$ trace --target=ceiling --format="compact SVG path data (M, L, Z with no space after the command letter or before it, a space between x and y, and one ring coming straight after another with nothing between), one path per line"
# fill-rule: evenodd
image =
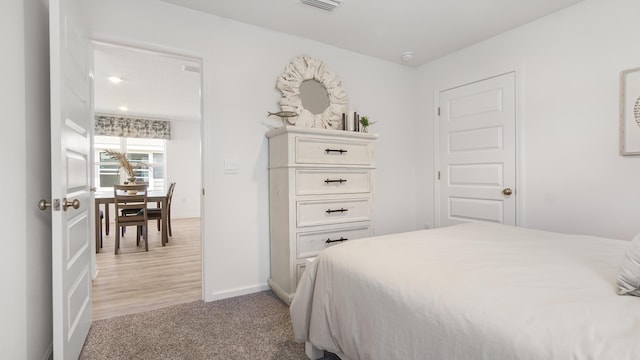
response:
M116 114L164 119L200 121L200 95L201 81L200 72L184 71L182 66L187 66L197 69L201 68L200 61L174 55L145 51L124 47L98 43L94 45L94 108L96 113ZM121 83L115 84L107 79L112 76L123 78ZM128 110L120 110L120 106L126 106Z
M302 4L299 0L161 0L163 1L247 23L311 39L370 56L410 66L418 66L495 35L581 1L577 0L419 0L344 0L343 4L331 13ZM151 52L99 43L94 46L94 107L96 112L165 119L198 121L200 117L200 73L182 71L184 65L200 68L199 61L178 56ZM403 61L400 54L407 51L416 52L413 60ZM124 78L119 85L107 81L110 75ZM127 110L119 110L120 106L127 106Z
M341 6L330 12L304 5L298 0L161 0L163 1L246 23L311 39L370 56L412 66L419 66L438 58L582 1L578 0L367 0L344 0ZM408 51L416 53L412 60L406 61L401 60L401 53Z

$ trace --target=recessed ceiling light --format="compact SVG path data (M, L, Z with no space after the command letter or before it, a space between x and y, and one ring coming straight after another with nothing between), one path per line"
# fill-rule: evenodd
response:
M415 54L414 52L410 51L406 51L401 54L401 59L404 61L408 61L412 60Z
M128 107L126 106L119 106L118 109L122 111L128 111Z
M108 79L109 81L115 84L117 84L123 81L123 79L119 77L115 76L112 76L108 77Z

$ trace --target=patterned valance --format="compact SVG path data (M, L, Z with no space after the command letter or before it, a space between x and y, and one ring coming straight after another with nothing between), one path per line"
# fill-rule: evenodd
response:
M141 118L127 117L112 115L96 114L95 119L95 135L113 136L135 138L143 138L162 139L169 140L171 136L170 121L145 119Z

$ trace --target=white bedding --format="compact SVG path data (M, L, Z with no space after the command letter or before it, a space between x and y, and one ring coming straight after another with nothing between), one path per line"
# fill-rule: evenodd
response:
M315 347L336 353L344 360L378 359L383 360L426 359L442 360L509 359L640 359L640 298L616 295L616 281L621 262L630 242L588 236L566 235L491 224L473 223L443 228L349 241L324 250L303 275L290 309L296 340L312 343Z

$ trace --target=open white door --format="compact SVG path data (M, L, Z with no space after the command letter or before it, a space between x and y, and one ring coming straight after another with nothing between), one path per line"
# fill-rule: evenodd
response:
M516 225L516 112L515 73L509 73L440 92L439 145L439 227L463 222L480 221Z
M89 50L88 33L82 23L81 0L50 0L51 128L52 238L52 262L54 359L78 359L92 321L91 290L92 278L91 269L92 233L90 180L90 113Z

